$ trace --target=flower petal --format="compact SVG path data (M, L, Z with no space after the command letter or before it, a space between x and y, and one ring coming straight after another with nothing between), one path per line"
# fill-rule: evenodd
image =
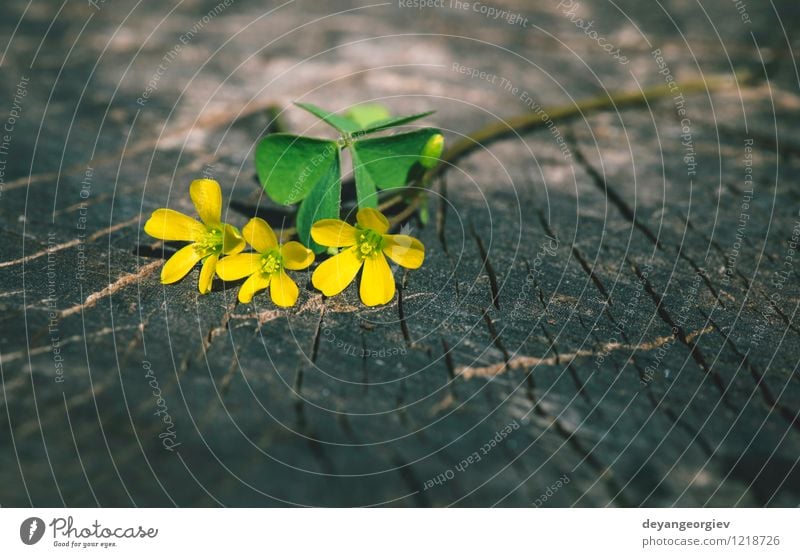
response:
M202 257L202 252L196 248L195 244L190 244L182 248L169 258L162 269L161 274L161 282L164 284L170 284L178 281L186 275Z
M372 208L361 208L357 214L357 223L363 228L371 229L381 234L385 234L389 229L389 223L385 216L377 210Z
M297 285L283 270L273 275L270 287L270 292L272 300L277 306L284 307L291 307L296 303L299 292Z
M209 179L199 179L193 181L190 185L190 196L201 219L207 225L214 225L220 223L222 204L222 199L221 188L217 181Z
M198 283L199 292L202 294L207 294L211 291L212 283L219 257L217 254L209 255L203 262Z
M245 248L245 241L242 235L236 227L228 224L223 224L223 244L222 253L231 255L239 253Z
M258 272L251 275L241 286L238 293L238 298L241 303L249 303L257 292L266 288L269 286L271 276L269 275Z
M385 304L393 299L395 292L395 281L390 268L386 259L381 253L375 256L365 258L364 263L364 271L362 272L360 288L360 296L363 303L368 306L375 306Z
M229 256L221 259L216 265L216 272L220 278L226 281L237 280L253 274L260 269L261 261L261 255L256 253L246 253Z
M183 241L198 241L206 232L206 228L198 221L182 213L165 208L155 210L144 226L144 231L149 235L155 238L163 240L172 241L176 240Z
M314 241L323 246L334 247L347 247L355 244L356 240L355 236L356 232L355 228L349 224L337 219L321 219L312 225L311 232L311 236Z
M291 270L301 270L306 268L312 264L315 258L313 251L307 248L298 242L294 241L290 241L280 247L280 253L283 258L284 267Z
M424 261L425 253L423 244L415 238L405 235L384 235L382 249L384 254L401 266L411 269L416 269L420 267Z
M342 292L352 281L363 263L359 256L357 247L352 247L328 259L319 265L312 275L312 284L326 296L332 296Z
M260 218L254 217L244 226L243 230L244 238L257 252L264 253L278 246L276 235L268 223Z

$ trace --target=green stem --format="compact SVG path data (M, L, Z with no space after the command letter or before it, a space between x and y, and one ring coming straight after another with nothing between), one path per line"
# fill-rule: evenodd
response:
M473 151L501 138L513 136L546 127L547 121L543 121L539 112L532 112L513 117L507 120L492 123L462 138L446 150L439 163L424 176L420 185L424 187L430 184L436 176L442 173L460 159ZM674 89L665 84L640 90L616 93L588 99L569 105L565 105L543 110L553 122L564 121L596 112L611 109L619 109L648 104L653 101L675 96ZM679 85L680 93L708 92L731 86L731 76L712 76L691 80ZM747 82L752 78L748 72L737 72L733 77L739 82Z
M530 112L488 125L462 138L447 149L436 166L426 172L411 193L412 198L409 207L416 207L415 199L424 188L429 187L435 178L443 173L463 157L495 141L506 137L515 136L546 127L548 120L542 120L540 112ZM544 113L549 116L549 121L560 122L602 111L612 109L617 110L636 106L647 105L656 100L673 97L675 93L674 89L665 84L644 89L614 93L584 100L573 104L543 109ZM725 75L713 76L686 81L679 85L680 92L684 94L702 92L710 92L731 86L732 77L737 83L748 82L753 78L749 72L736 72L733 76ZM388 198L379 205L379 209L386 210L409 198L409 191ZM414 213L406 208L400 213L389 219L392 225L398 224ZM285 229L282 233L293 233L295 229Z

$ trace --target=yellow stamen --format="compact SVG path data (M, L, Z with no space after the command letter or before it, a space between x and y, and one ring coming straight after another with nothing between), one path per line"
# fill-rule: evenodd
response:
M382 243L382 236L374 230L368 229L359 229L356 237L358 245L358 251L361 258L371 257L380 252Z
M223 245L223 235L221 230L217 228L208 228L204 235L202 237L195 245L197 250L198 250L205 254L217 254L221 253Z
M263 273L271 275L280 271L283 265L283 258L277 250L273 250L263 255L262 258L261 268Z

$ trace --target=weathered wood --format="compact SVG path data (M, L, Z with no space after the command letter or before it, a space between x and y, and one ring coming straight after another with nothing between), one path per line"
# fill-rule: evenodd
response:
M13 3L0 25L7 51L0 67L8 110L20 78L29 79L11 137L0 199L0 331L0 422L0 505L497 505L512 506L687 505L796 505L800 496L798 268L791 243L800 233L797 118L798 80L781 29L792 30L790 1L750 8L748 25L728 2L707 6L662 1L663 9L636 2L583 1L578 12L631 61L621 65L552 4L492 3L529 18L526 26L454 9L415 10L345 1L331 5L305 1L272 11L261 2L235 2L182 43L180 38L218 3L210 0L184 8L153 1L132 11L114 4L67 3L59 13L40 4ZM399 113L437 109L430 121L445 129L449 144L485 125L526 112L533 101L547 107L665 83L652 51L659 48L679 86L703 76L748 71L753 78L710 93L684 90L685 116L671 98L576 116L536 131L493 142L462 159L431 186L431 223L406 222L427 246L422 269L399 274L400 296L385 308L365 309L352 286L341 296L324 300L302 272L299 306L283 312L261 295L249 306L236 303L236 285L217 283L209 296L196 295L197 270L178 285L162 287L157 280L163 258L175 249L148 239L140 228L152 209L165 205L191 213L187 184L203 172L220 180L227 200L226 218L240 226L257 213L278 226L291 224L292 213L267 201L255 180L251 148L273 125L268 108L304 99L334 109L380 99ZM327 134L308 114L288 108L279 118L295 132ZM752 142L753 192L744 184L748 139ZM686 162L682 119L688 118L694 161ZM454 63L498 76L493 81L454 71ZM166 65L149 97L140 102L160 64ZM167 413L174 424L174 440L160 417Z

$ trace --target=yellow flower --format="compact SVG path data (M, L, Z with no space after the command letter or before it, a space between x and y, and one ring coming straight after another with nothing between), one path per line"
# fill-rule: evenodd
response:
M422 265L424 258L424 245L418 240L406 235L388 235L389 223L385 216L375 209L363 208L357 212L357 223L356 227L336 219L321 219L311 227L311 237L320 245L332 247L345 248L338 254L321 263L312 276L312 284L327 296L333 296L343 291L354 279L359 270L363 267L360 288L360 299L368 306L382 305L393 299L395 292L395 282L386 257L406 268L415 269Z
M202 222L174 210L163 208L155 210L143 228L146 233L158 239L170 241L187 241L191 243L177 251L165 264L161 273L161 282L166 285L176 282L185 276L199 260L203 262L198 285L201 294L207 294L210 290L217 262L221 254L235 254L241 252L245 245L244 239L237 228L221 222L222 198L220 186L216 181L208 179L199 179L192 182L190 186L190 196Z
M257 217L250 220L243 229L244 237L257 253L244 253L223 258L217 265L217 274L224 280L229 281L249 277L241 286L238 293L239 302L246 303L251 301L255 293L269 287L272 301L278 306L289 307L295 304L299 293L297 285L284 270L301 270L310 266L314 260L314 253L298 242L292 241L279 245L275 234L267 222Z

